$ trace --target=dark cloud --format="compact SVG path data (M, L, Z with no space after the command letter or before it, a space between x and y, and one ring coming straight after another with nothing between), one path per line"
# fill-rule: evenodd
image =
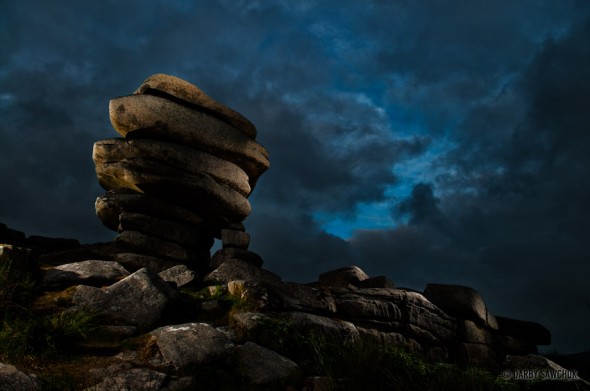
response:
M43 2L30 0L0 2L0 172L2 176L0 221L31 234L77 237L85 241L108 240L111 236L94 215L94 198L102 192L96 182L91 156L92 142L117 135L108 123L108 99L130 93L149 75L160 72L174 74L197 84L213 97L240 111L259 127L259 141L270 151L272 167L260 180L251 198L254 212L246 222L254 250L264 256L267 266L287 279L305 281L330 268L356 263L372 275L388 274L401 285L422 289L427 282L458 283L478 288L497 313L542 321L553 329L558 347L586 349L590 344L582 330L589 318L583 302L590 294L586 289L589 219L588 153L589 25L590 3L584 0L499 2L453 0L342 2L163 1ZM364 226L348 241L323 231L317 213L353 222L359 206L390 203L392 220L399 224L383 230Z
M393 230L357 232L350 243L366 265L376 269L384 267L399 281L420 289L430 280L476 286L497 313L538 320L553 329L556 346L574 351L590 345L586 330L590 315L585 304L590 294L586 282L590 267L586 261L590 248L586 239L590 231L589 218L590 182L586 173L590 164L588 128L590 114L585 108L590 100L590 51L580 49L590 46L590 23L583 23L560 40L546 40L541 50L509 92L504 90L493 103L473 110L457 132L458 148L434 164L445 164L451 172L438 177L436 188L425 184L416 185L410 197L395 206L395 212L407 215L409 221ZM513 108L501 100L521 102L525 107Z

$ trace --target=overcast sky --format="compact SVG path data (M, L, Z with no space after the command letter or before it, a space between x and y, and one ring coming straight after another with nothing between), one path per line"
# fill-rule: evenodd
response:
M290 281L313 281L320 272L355 263L371 275L388 275L397 285L422 290L428 282L469 285L479 291L495 314L541 322L553 332L554 348L567 353L590 348L590 58L590 3L586 0L539 0L243 1L235 0L203 1L108 0L87 2L58 0L0 0L0 222L30 234L78 238L84 242L109 241L113 236L94 215L94 199L103 192L96 180L91 154L93 142L117 136L108 119L108 99L131 93L153 73L169 73L195 83L212 97L242 113L258 127L258 141L270 151L271 169L263 175L250 199L254 211L244 223L252 236L251 249L264 256L265 266Z

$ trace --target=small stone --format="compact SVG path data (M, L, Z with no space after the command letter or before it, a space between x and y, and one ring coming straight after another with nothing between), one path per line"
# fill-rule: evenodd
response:
M221 239L223 248L236 248L240 249L247 250L250 242L250 235L245 232L228 229L221 229Z
M176 287L181 287L189 284L194 281L196 277L195 273L191 270L185 265L176 265L157 274L163 281L175 283Z

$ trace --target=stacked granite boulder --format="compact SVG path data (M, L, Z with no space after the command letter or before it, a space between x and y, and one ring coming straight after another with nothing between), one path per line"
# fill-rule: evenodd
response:
M259 263L259 257L247 251L250 239L241 222L252 212L248 198L261 174L269 168L268 152L255 141L256 129L252 123L235 111L215 101L194 85L173 76L157 74L150 77L131 95L111 99L109 108L111 124L122 137L99 141L94 144L93 157L99 182L108 192L96 200L96 213L105 226L120 233L115 240L119 250L116 261L135 268L147 267L156 273L178 263L191 265L195 270L205 272L209 270L210 252L215 237L222 239L224 248L217 258L253 259Z

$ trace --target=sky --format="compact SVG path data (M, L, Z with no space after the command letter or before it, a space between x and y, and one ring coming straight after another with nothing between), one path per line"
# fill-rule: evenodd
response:
M253 211L244 223L252 237L251 248L265 259L265 267L290 281L313 282L321 272L356 264L372 276L387 275L399 286L422 290L428 282L467 285L479 291L494 314L543 323L553 333L553 344L546 349L568 353L590 349L590 128L590 2L583 0L544 1L425 0L217 1L110 0L87 2L60 0L0 0L0 222L29 234L77 238L86 243L109 241L115 236L95 216L94 199L105 191L98 185L91 156L93 142L117 136L108 119L108 100L132 93L150 74L169 73L194 83L212 97L240 112L258 127L258 141L270 152L271 168L262 176L250 198Z

